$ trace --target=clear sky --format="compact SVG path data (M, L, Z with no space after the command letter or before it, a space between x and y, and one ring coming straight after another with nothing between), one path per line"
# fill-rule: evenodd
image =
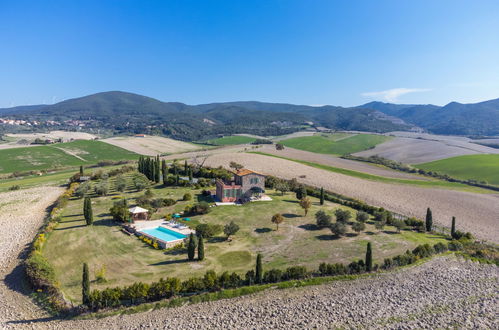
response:
M424 103L445 104L451 101L470 103L499 97L499 0L473 0L389 1L279 0L131 1L123 0L49 1L0 0L0 107L28 104L50 103L103 91L118 90L133 92L164 100L195 104L219 101L250 100L316 105L327 104L350 106L377 100L405 103Z

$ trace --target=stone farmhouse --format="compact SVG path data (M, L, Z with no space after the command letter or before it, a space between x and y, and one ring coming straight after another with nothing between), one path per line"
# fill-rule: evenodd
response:
M216 181L216 196L219 202L233 202L244 203L254 199L259 199L265 191L265 175L246 169L241 169L233 172L234 175L232 181L224 181L220 179Z

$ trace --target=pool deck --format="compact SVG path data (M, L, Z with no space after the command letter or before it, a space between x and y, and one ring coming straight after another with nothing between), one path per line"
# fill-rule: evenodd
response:
M143 230L153 228L159 227L163 227L174 232L176 232L186 236L188 236L192 233L196 232L188 227L184 228L177 228L167 223L166 219L160 219L158 220L154 220L136 221L133 225L134 230L135 228L136 234L143 235L156 239L160 244L162 248L166 248L174 246L184 240L182 239L176 240L167 242L156 238L142 232Z

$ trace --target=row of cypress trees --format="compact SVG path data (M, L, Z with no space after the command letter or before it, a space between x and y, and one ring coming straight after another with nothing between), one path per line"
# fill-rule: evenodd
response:
M193 233L191 233L189 238L188 247L188 259L192 261L193 259L194 261L196 248L197 246L198 256L198 260L200 261L204 260L205 255L204 252L204 241L202 236L199 236L197 245Z
M158 183L160 182L161 170L161 163L158 155L155 157L150 157L140 156L138 164L138 171L143 174L151 181ZM164 172L162 177L165 178ZM166 163L163 161L166 168Z

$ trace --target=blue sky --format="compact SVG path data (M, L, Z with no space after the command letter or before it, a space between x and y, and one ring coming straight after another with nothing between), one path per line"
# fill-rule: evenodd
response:
M176 101L194 104L218 101L251 100L317 105L324 104L351 106L377 100L405 103L422 103L445 104L451 101L470 103L499 97L499 1L474 0L466 1L341 1L293 0L171 1L45 1L0 0L0 107L28 104L50 103L103 91L120 90L138 93L167 101Z

